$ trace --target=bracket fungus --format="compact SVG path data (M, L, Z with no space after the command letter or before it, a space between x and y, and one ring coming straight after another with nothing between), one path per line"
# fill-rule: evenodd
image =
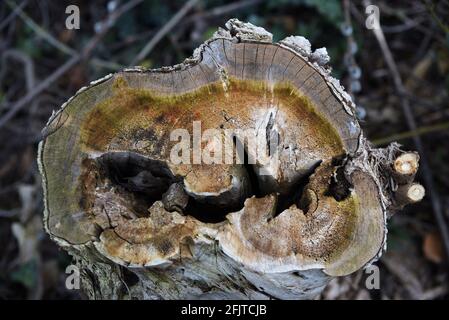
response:
M368 265L379 258L385 246L387 217L408 203L419 201L425 195L422 186L413 182L419 159L418 154L401 151L395 143L384 149L376 149L365 139L354 112L354 104L339 82L330 75L329 58L324 47L312 52L310 42L296 35L274 44L270 33L261 28L233 19L196 50L191 58L178 65L152 70L137 68L126 69L92 83L78 92L49 119L39 150L39 161L45 195L45 226L52 239L69 252L81 268L83 290L92 298L186 299L199 298L222 299L291 299L316 297L333 276L344 276Z

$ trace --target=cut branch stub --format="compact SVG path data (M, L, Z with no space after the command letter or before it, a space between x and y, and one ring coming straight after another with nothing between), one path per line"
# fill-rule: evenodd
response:
M385 244L387 210L394 201L394 190L385 187L393 170L378 170L389 165L391 159L385 156L390 150L373 149L362 136L351 99L330 73L324 48L311 53L309 41L301 37L290 37L278 43L271 43L271 34L260 28L233 19L194 52L194 56L179 65L154 70L128 69L106 77L81 90L50 119L40 146L39 159L45 194L45 225L51 237L81 261L89 261L82 267L111 263L113 267L122 266L138 276L140 286L132 292L142 298L308 298L319 293L331 276L346 275L376 260ZM103 298L111 294L96 288ZM163 277L165 286L156 285ZM188 141L187 150L181 143ZM258 151L262 144L263 156Z
M407 152L401 154L394 160L393 165L393 174L396 181L400 184L405 184L409 183L413 181L418 170L419 164L419 155L414 152Z

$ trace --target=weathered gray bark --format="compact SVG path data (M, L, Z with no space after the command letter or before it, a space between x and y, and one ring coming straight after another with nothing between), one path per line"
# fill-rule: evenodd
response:
M332 277L347 275L377 260L385 246L387 215L409 202L420 201L424 190L412 182L420 159L412 154L395 162L402 153L395 144L385 149L374 149L364 138L354 112L354 105L337 80L331 77L326 50L311 51L309 42L301 37L290 37L273 45L271 34L260 28L231 19L226 25L228 30L221 29L195 51L192 58L177 66L155 70L129 69L101 79L80 91L52 116L45 130L46 138L40 143L39 160L45 194L45 226L52 239L70 253L82 270L83 289L90 298L101 299L139 298L144 299L302 299L315 297ZM248 129L267 128L266 143L278 136L279 144L263 168L269 175L260 175L262 165L220 164L183 165L170 162L170 151L176 143L170 140L170 129L192 128L192 121L201 121L202 129ZM221 134L204 141L207 147L214 148ZM250 158L255 156L252 150L245 150Z

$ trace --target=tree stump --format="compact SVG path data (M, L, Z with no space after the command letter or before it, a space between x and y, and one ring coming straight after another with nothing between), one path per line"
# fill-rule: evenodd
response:
M232 19L194 52L193 56L179 65L153 70L131 68L105 77L80 90L50 118L39 147L39 162L45 197L44 225L52 239L71 254L81 271L82 289L92 299L303 299L316 297L332 277L347 275L370 264L379 258L385 246L387 217L407 203L421 200L424 190L413 181L420 158L414 153L403 153L395 143L384 149L376 149L364 138L354 112L354 104L339 82L330 75L329 58L324 48L313 51L306 38L293 36L272 44L272 35L261 28Z

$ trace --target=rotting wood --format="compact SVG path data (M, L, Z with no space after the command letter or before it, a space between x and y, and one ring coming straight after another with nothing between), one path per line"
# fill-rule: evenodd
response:
M384 149L375 149L364 137L354 113L354 104L337 80L330 75L329 58L324 48L313 51L304 37L290 37L272 44L272 35L261 28L232 19L194 52L193 56L179 65L153 70L131 68L103 78L82 89L52 116L44 132L47 136L39 145L39 163L45 194L45 226L52 239L71 254L82 271L83 290L93 299L270 299L303 299L316 297L332 277L347 275L376 261L385 247L387 216L411 201L395 194L397 190L416 188L407 165L395 166L402 153L395 143ZM247 161L256 157L251 147L244 150L247 162L185 164L172 162L171 153L176 144L169 136L175 128L186 128L192 135L198 122L202 133L209 129L220 129L202 141L192 142L215 154L226 130L265 128L265 144L278 140L274 150L268 151L266 163ZM235 148L245 143L235 136Z

